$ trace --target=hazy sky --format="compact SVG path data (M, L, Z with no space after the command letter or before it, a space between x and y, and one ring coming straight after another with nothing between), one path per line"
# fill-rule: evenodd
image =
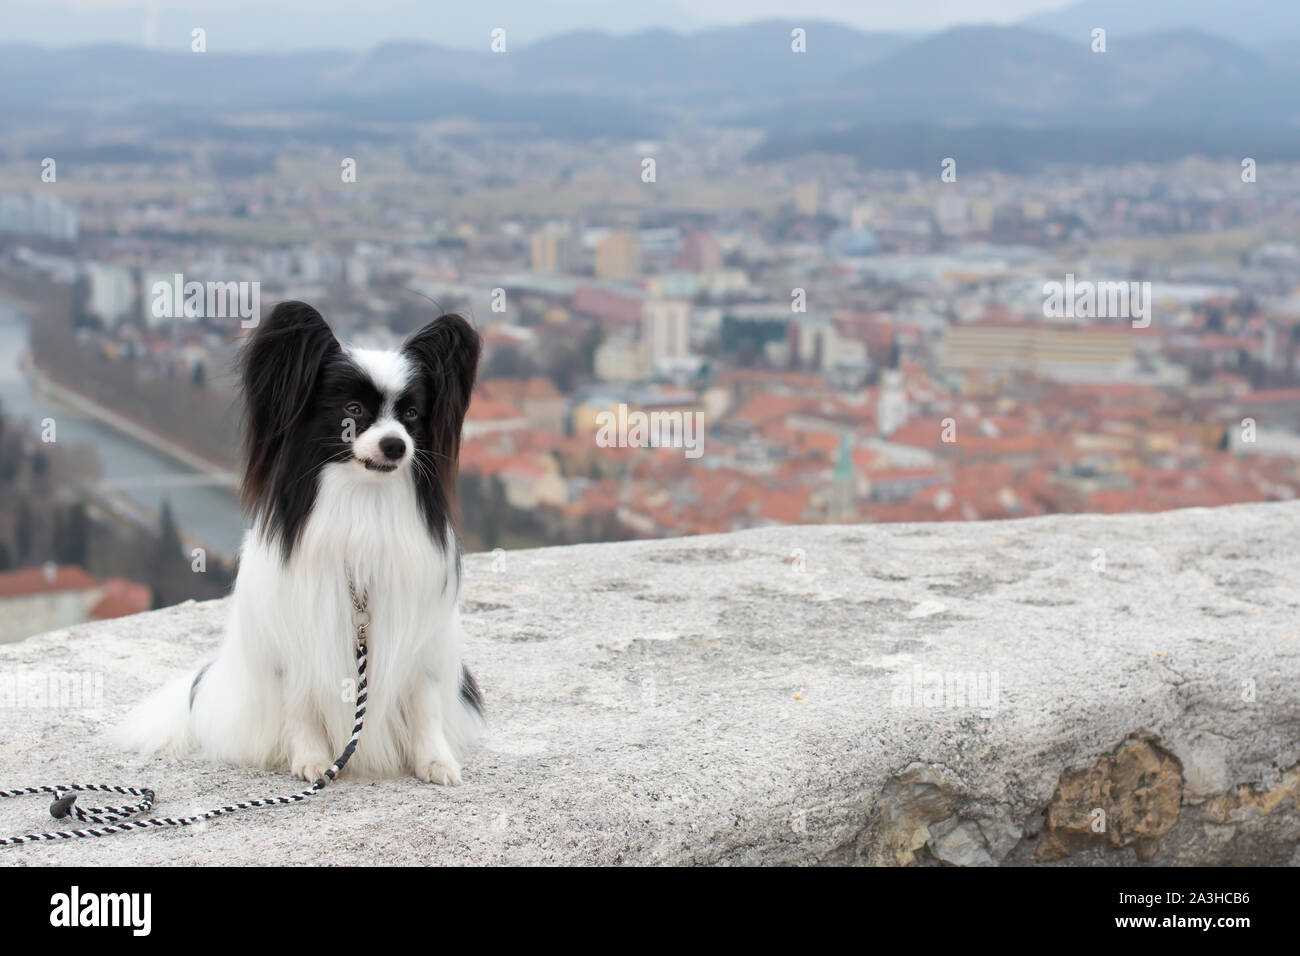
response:
M203 25L215 46L237 50L320 47L359 47L391 39L412 39L472 48L486 44L485 35L495 26L505 27L514 40L523 44L549 34L585 28L619 33L651 27L666 27L680 31L770 18L838 21L864 29L899 31L929 31L960 23L1011 22L1034 13L1069 6L1073 0L651 0L305 0L0 0L0 39L60 46L97 42L162 44L187 43L190 27Z

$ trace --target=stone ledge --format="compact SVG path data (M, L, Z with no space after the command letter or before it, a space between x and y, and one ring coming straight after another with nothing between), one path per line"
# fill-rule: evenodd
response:
M342 782L305 806L246 812L198 830L123 834L106 839L0 849L0 863L53 864L823 864L1300 864L1300 563L1300 502L1112 517L1076 516L965 524L774 527L735 534L468 556L463 601L471 662L485 690L492 733L467 763L465 786L450 790L414 781ZM103 675L103 705L72 710L14 709L0 723L0 787L87 781L152 786L164 816L297 789L289 775L111 753L100 732L144 692L212 652L226 607L220 600L59 631L0 648L0 675L69 670ZM0 801L0 834L50 829L43 800ZM983 699L933 703L936 674L985 681Z

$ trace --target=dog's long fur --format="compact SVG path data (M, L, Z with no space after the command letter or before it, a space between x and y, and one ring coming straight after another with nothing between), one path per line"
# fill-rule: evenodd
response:
M481 339L458 315L442 315L392 353L344 348L314 307L286 301L260 324L241 356L246 417L243 498L254 522L243 541L227 630L215 660L149 696L115 731L119 745L138 751L194 752L231 763L269 768L287 767L308 781L320 777L349 740L355 709L355 656L348 574L369 597L368 696L364 732L346 771L375 778L409 773L438 783L459 784L464 751L481 726L482 706L477 686L462 662L463 639L457 608L461 569L453 519L460 435L476 372ZM400 458L390 458L396 438L406 447Z

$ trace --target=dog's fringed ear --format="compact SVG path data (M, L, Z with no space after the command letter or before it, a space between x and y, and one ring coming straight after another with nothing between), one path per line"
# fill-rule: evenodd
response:
M245 503L255 508L262 502L279 451L285 436L307 408L321 368L326 359L341 348L320 312L301 301L280 302L259 324L241 352L240 367L246 415L245 441L246 463L243 491Z
M458 314L450 313L442 315L409 338L402 348L423 371L431 390L430 424L432 445L436 458L435 465L449 501L453 500L461 431L475 381L481 348L481 337L467 320Z

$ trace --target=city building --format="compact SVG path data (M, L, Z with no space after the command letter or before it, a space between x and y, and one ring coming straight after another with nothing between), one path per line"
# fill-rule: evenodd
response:
M942 359L945 369L1003 369L1037 373L1061 381L1110 381L1123 379L1137 371L1134 331L1122 326L1061 326L1057 324L980 322L950 325L943 332Z
M723 268L724 260L720 244L711 233L702 230L698 230L688 234L683 238L675 262L676 268L697 273L707 273L719 271Z
M820 206L820 187L817 179L811 178L797 183L795 189L795 204L796 210L800 215L812 217L818 213Z
M151 609L151 595L148 586L118 578L100 581L77 566L48 563L42 566L0 573L0 644L16 641L31 635L80 624L93 619L104 619L142 612Z
M595 251L595 273L598 279L626 279L639 277L641 271L640 244L636 234L628 231L616 230L605 236L597 245Z
M643 371L647 376L652 375L660 362L676 359L683 359L689 356L691 307L686 300L648 300L643 307L641 332Z
M132 274L129 269L116 265L94 261L87 264L88 301L86 309L107 327L113 328L130 313L134 303L134 287Z
M62 241L76 241L79 234L79 222L76 210L52 195L12 195L0 196L0 233Z
M641 343L626 336L613 336L605 339L596 349L593 360L593 373L600 382L631 383L640 380L643 376L643 348Z
M562 274L575 272L580 262L580 247L576 236L570 225L558 223L549 223L531 236L531 267L534 272Z

